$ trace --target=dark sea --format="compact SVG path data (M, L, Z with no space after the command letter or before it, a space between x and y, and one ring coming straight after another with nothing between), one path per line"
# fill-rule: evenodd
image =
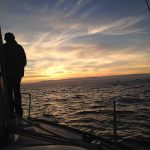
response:
M96 135L105 137L113 140L114 129L114 122L113 118L114 114L114 100L116 103L116 112L117 134L118 139L135 143L147 144L150 143L150 79L129 79L123 80L117 79L105 80L105 81L98 79L82 81L83 80L56 83L34 86L26 86L21 89L23 93L32 93L32 98L31 117L42 117L55 122L88 132L91 132ZM29 101L28 96L29 95L23 94L23 98L24 116L28 116L28 105Z

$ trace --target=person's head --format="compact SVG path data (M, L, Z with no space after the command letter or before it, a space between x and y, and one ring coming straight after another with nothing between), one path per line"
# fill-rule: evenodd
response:
M15 40L15 36L13 35L14 34L9 32L5 34L4 40L7 42L11 42Z

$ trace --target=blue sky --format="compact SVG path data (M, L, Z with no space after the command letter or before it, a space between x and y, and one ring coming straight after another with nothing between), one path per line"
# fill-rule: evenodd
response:
M15 34L17 42L23 46L26 52L28 60L28 64L26 68L26 74L24 80L26 82L50 79L56 79L80 77L100 76L111 75L133 74L136 73L150 73L150 45L149 47L150 39L150 13L147 8L146 4L144 0L67 0L1 0L0 5L0 22L3 33L8 32L12 32Z

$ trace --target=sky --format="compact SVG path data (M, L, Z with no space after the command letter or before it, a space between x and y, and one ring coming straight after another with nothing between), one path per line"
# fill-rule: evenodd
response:
M25 71L25 76L22 82L33 82L37 81L69 78L92 77L103 76L120 75L133 74L150 73L150 19L150 13L147 8L145 0L0 0L0 24L2 29L2 33L10 32L14 33L17 42L22 45L26 53L28 62Z

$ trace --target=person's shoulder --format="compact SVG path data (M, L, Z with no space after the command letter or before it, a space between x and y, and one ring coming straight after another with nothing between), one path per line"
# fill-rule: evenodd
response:
M7 43L4 43L3 46L4 49L7 49L8 46Z
M18 48L23 50L23 47L19 44L17 42L17 46Z

